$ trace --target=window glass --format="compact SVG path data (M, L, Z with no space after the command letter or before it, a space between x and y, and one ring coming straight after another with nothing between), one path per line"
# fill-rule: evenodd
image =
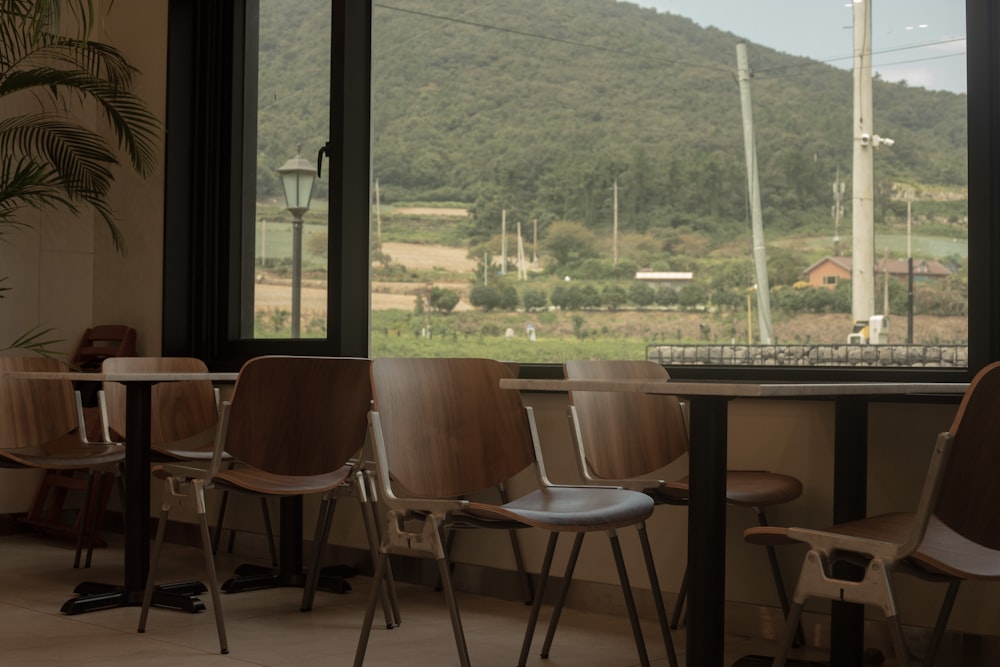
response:
M803 2L796 0L646 0L638 4L597 0L394 0L374 8L371 257L371 355L484 356L527 362L560 362L567 358L654 358L680 364L691 347L784 345L804 347L884 344L951 350L950 364L967 365L968 208L964 2L955 1ZM274 171L309 135L284 129L257 181L272 183L258 199L258 219L268 218L267 243L258 242L262 280L277 281L276 267L287 260L288 215L283 212ZM271 122L298 121L313 101L278 85L292 69L282 67L268 90L261 60L261 126L270 103L283 109ZM313 38L286 27L284 50ZM257 298L258 336L270 318ZM307 1L282 10L284 14L306 14ZM915 363L908 353L895 363Z
M318 149L328 141L330 114L331 3L320 1L291 2L279 0L259 0L259 30L256 68L247 69L256 76L256 125L249 130L256 133L256 169L245 187L256 193L254 214L249 221L253 228L252 257L244 257L245 264L253 265L252 331L243 333L248 338L326 338L328 325L327 301L329 236L328 232L329 192L326 169L317 179Z

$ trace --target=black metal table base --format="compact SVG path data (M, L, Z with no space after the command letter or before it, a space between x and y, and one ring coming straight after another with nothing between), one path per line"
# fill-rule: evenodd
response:
M734 663L732 667L758 667L771 666L773 662L774 658L770 656L748 655L741 658ZM786 662L787 667L829 667L829 663L789 658Z
M84 581L73 589L77 596L65 602L61 608L61 612L71 615L112 608L132 606L141 606L144 591L140 590L127 590L122 586ZM154 590L152 602L153 606L195 613L206 610L206 605L196 596L208 590L201 582L188 581L157 586Z
M304 587L307 576L304 571L284 572L278 569L244 563L235 569L234 576L222 584L221 590L227 593L234 593L278 587ZM343 566L330 566L321 569L317 589L337 593L346 593L352 589L346 578L354 575L354 569Z

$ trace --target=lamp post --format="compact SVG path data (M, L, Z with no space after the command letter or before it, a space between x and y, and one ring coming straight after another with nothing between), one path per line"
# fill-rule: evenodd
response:
M285 198L286 207L293 217L292 268L291 338L300 338L301 301L301 277L303 216L309 208L311 195L317 172L316 168L306 159L297 154L277 170L281 177Z

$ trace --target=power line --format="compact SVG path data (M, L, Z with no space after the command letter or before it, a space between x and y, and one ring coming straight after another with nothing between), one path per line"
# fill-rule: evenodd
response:
M853 59L853 55L849 55L818 59L809 59L809 61L793 65L784 65L754 71L754 76L776 72L780 72L814 66L818 64L831 64L842 61L848 61ZM872 51L872 56L931 47L966 41L966 36L944 40L914 44ZM964 51L937 56L931 56L894 63L877 65L883 67L896 64L912 63L930 61L959 56L965 57Z
M644 54L619 48L606 47L576 40L556 37L539 33L534 33L504 26L489 24L417 10L389 6L379 3L375 3L375 7L424 17L442 21L510 34L537 40L554 42L572 46L616 54L629 55L651 61L696 69L706 69L712 71L730 73L730 68L669 59L658 59L650 58Z

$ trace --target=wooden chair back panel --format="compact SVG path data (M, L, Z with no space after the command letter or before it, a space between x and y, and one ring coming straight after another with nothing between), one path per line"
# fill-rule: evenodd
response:
M65 364L55 359L37 356L14 356L0 355L0 448L7 449L40 445L77 429L78 423L71 381L17 379L8 377L3 373L24 371L41 372L64 372L68 370Z
M211 428L218 422L218 412L213 384L207 380L166 382L153 385L151 392L151 418L150 435L152 444L168 443L197 435ZM128 372L166 372L187 373L208 372L207 366L199 359L187 357L112 357L103 361L102 370L109 373ZM119 382L104 382L103 389L107 404L109 428L122 436L125 432L126 388Z
M379 414L388 462L390 476L410 493L422 497L459 497L494 487L507 480L535 461L530 429L519 392L499 388L499 379L511 376L510 369L502 363L486 359L436 359L380 358L372 363L372 380L376 409Z
M1000 549L1000 440L1000 361L986 367L977 374L965 395L950 430L954 438L934 510L935 515L948 526L968 539L995 550Z
M278 474L302 476L326 473L340 468L363 447L367 430L367 415L371 405L369 360L350 358L267 356L251 359L242 367L233 394L225 450L236 459L266 471Z
M103 360L112 357L136 355L136 331L125 325L99 325L86 329L75 351L71 362L74 367L84 371L98 371Z
M595 476L606 479L625 479L645 476L671 463L688 451L689 441L683 413L679 400L673 396L643 394L624 392L577 392L570 392L570 402L576 409L585 455L590 469ZM606 379L669 380L669 375L663 367L653 362L632 360L568 361L563 365L567 379Z

